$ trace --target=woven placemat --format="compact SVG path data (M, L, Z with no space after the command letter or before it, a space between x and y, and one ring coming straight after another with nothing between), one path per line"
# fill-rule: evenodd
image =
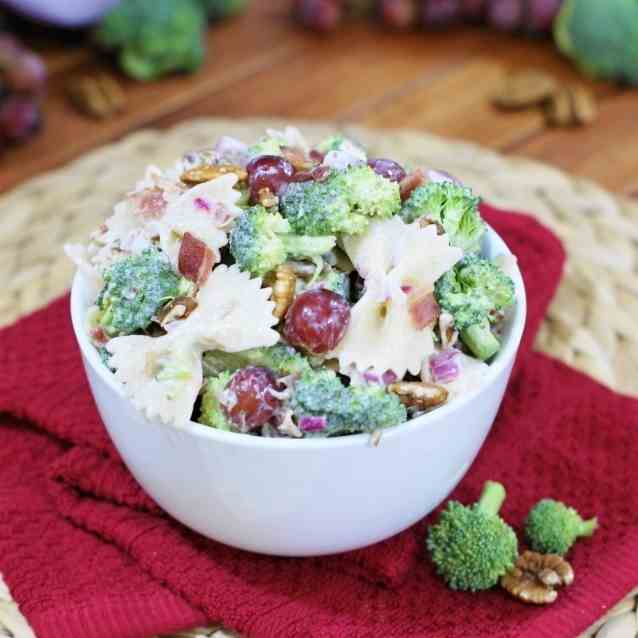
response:
M532 213L559 236L567 249L568 261L564 278L537 339L536 347L581 370L618 391L638 396L638 207L638 203L612 195L591 182L570 176L546 165L519 158L506 157L475 145L444 139L414 131L375 131L352 127L340 129L367 147L371 155L397 158L409 164L444 168L471 186L493 205ZM149 161L166 167L186 150L210 145L222 133L249 140L259 137L266 127L280 127L284 123L276 120L237 120L203 119L188 122L166 131L141 131L91 153L62 168L33 179L0 198L0 286L6 291L0 302L0 325L9 323L54 298L68 288L74 268L61 252L66 241L85 241L88 235L109 212L114 202L140 177ZM631 595L615 609L616 616L597 633L600 638L635 638L636 600ZM24 622L0 585L0 637L4 626L17 638L27 638ZM336 126L296 123L314 141L335 131ZM211 629L182 635L221 637ZM587 635L592 637L600 627L595 627Z

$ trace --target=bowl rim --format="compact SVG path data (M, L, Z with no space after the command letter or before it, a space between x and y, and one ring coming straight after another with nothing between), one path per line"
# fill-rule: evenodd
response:
M292 438L270 438L219 430L191 421L179 426L148 419L133 406L125 395L122 386L103 364L97 351L91 343L85 327L86 307L83 300L87 284L84 275L78 269L73 280L70 301L71 318L75 336L86 364L101 382L113 390L122 401L126 401L142 420L154 426L166 426L205 439L240 447L308 450L346 448L370 444L370 433L363 433L331 438L296 439ZM431 412L382 430L384 439L402 436L414 431L430 427L450 416L489 391L502 372L516 357L525 326L527 309L526 290L518 263L514 263L511 274L515 286L516 302L511 315L509 333L504 340L503 347L489 366L489 370L482 384L451 402ZM491 226L487 225L486 241L492 242L492 258L502 255L514 256L505 242Z

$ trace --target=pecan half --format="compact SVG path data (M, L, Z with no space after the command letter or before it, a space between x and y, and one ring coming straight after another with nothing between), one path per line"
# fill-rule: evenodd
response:
M518 559L514 567L501 578L500 584L508 593L526 603L541 605L553 603L557 599L558 593L555 588L563 586L570 586L574 579L574 573L570 564L560 556L553 554L541 554L529 551L525 551Z
M67 85L67 94L76 108L85 114L100 119L110 117L124 110L126 99L123 89L115 78L105 73L100 73L93 75L87 75L72 78Z
M534 106L542 103L551 98L557 89L556 80L550 75L542 71L531 69L508 74L504 79L493 96L493 101L496 106L505 109L519 109Z
M443 404L448 399L448 391L443 387L436 384L425 382L402 381L388 385L388 390L398 396L402 403L408 407L412 407L423 410Z
M176 297L163 307L158 314L158 322L163 326L173 321L181 319L186 319L197 307L197 301L191 297L185 296Z
M200 287L207 281L215 261L215 254L204 242L187 232L183 237L178 257L178 270L184 277L192 281Z
M296 171L309 171L316 166L318 162L309 157L300 149L293 147L282 147L281 152L283 157L294 167Z
M563 87L553 95L546 105L545 110L545 115L547 123L552 126L566 126L585 125L589 124L595 120L597 116L597 109L595 100L592 93L586 88L582 86L576 86L572 87Z
M227 174L232 174L236 175L239 181L245 181L248 176L246 170L240 166L233 164L212 164L193 168L183 173L180 177L181 181L189 185L195 185L206 182Z
M297 279L293 266L287 262L278 266L271 277L265 279L265 283L272 286L272 299L275 303L275 308L273 311L274 316L280 319L284 317L288 308L294 299Z

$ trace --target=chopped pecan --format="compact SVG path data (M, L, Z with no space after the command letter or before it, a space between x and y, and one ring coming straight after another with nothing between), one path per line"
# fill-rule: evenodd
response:
M548 102L545 109L545 116L548 124L554 126L564 126L585 125L594 121L597 115L597 109L595 100L591 92L586 88L582 86L575 86L573 87L564 87L555 93Z
M295 295L296 281L297 278L293 266L287 262L278 266L270 278L265 279L265 282L272 286L272 299L275 303L275 308L273 311L274 316L280 319L283 318Z
M534 106L542 103L551 98L557 89L556 81L552 76L542 71L531 69L508 74L503 81L493 96L493 101L496 106L505 109L519 109Z
M514 567L501 578L501 586L513 596L524 602L539 605L553 603L558 595L555 587L570 586L574 579L574 573L570 564L559 555L551 554L544 555L526 550L518 559Z
M197 301L191 297L185 296L176 297L163 307L158 314L158 322L163 326L173 321L180 319L186 319L197 307Z
M404 405L422 410L438 406L444 403L448 397L448 391L443 387L436 384L424 382L402 381L401 382L393 383L388 386L388 390L397 395Z
M308 171L315 167L317 163L316 161L306 155L301 149L293 147L282 147L281 151L284 158L294 167L296 171Z
M276 207L279 202L278 198L269 188L265 187L258 191L258 200L261 205L266 208Z
M192 281L200 287L207 281L215 261L215 254L204 242L187 232L183 237L178 257L178 270L184 277Z
M401 200L404 201L408 199L413 191L418 187L424 184L427 180L426 176L422 170L418 168L408 174L400 183L400 190Z
M184 172L180 178L182 182L191 185L195 185L206 182L227 174L232 174L236 175L239 181L245 181L248 176L246 170L239 165L231 164L212 164L193 168Z
M99 73L95 75L88 75L71 78L67 86L67 92L74 105L85 114L101 119L115 115L124 109L126 101L124 92L117 80L113 77L104 73Z
M441 235L445 234L445 229L441 223L437 221L432 219L427 215L418 218L418 226L421 228L425 228L431 225L436 225L437 231L437 235Z

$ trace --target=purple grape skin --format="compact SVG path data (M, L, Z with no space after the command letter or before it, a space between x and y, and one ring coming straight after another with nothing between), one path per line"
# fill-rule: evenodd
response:
M459 21L460 17L460 0L426 0L422 2L421 15L421 20L423 25L427 27L442 27L451 25Z
M35 54L28 51L21 51L11 63L4 67L5 80L10 89L17 92L38 93L42 92L45 88L47 76L46 68L41 58Z
M381 158L376 158L368 160L368 166L374 170L378 174L387 179L398 183L406 177L406 173L402 166L393 160Z
M40 124L41 120L40 108L38 103L29 97L18 95L11 95L4 101L0 107L0 136L11 142L20 142L24 140L37 130Z
M305 26L313 30L320 32L328 32L334 30L342 20L343 14L341 3L336 0L297 0L295 12L300 22Z
M533 33L543 33L550 32L552 28L554 19L561 7L563 0L528 0L528 4L526 24L526 29Z
M401 29L405 29L413 26L416 21L417 16L416 8L414 0L379 0L379 14L384 24L392 28Z
M522 26L523 16L523 3L519 0L489 0L487 8L487 21L488 25L503 31L514 31L518 29Z
M473 22L481 22L484 18L486 8L487 0L460 0L460 10L463 18Z

